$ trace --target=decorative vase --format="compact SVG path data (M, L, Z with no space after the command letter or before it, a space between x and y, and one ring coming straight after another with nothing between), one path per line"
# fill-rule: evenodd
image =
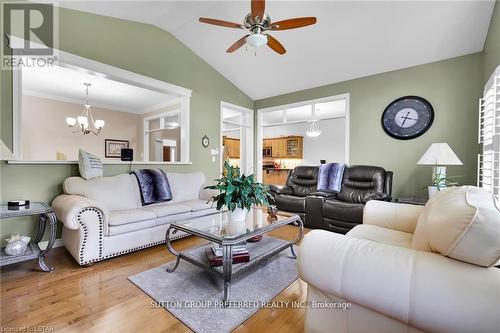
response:
M16 256L22 254L26 251L27 247L27 243L21 240L15 240L10 242L9 242L5 248L5 253L10 256Z
M439 190L440 189L436 186L428 186L428 196L430 200Z
M229 211L229 221L232 222L242 221L246 220L246 216L248 212L246 209L238 208L237 208L233 211Z

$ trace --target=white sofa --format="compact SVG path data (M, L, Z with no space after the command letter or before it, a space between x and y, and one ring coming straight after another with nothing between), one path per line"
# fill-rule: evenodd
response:
M140 191L135 175L123 174L111 177L101 177L88 180L78 177L67 178L64 183L64 193L56 198L52 203L57 218L64 224L62 234L63 243L81 266L119 255L159 244L164 242L167 228L171 222L211 213L217 211L207 201L213 195L213 191L203 189L206 181L205 176L201 173L167 173L173 200L165 203L142 206ZM178 233L175 238L186 236Z
M364 209L363 223L344 235L318 230L311 231L305 237L300 247L298 263L300 277L308 283L307 298L312 306L306 310L305 332L426 332L481 333L500 332L500 269L496 267L500 254L500 212L491 199L483 199L482 207L478 207L473 201L478 192L476 188L470 187L462 190L463 201L441 195L425 207L376 201L369 201ZM325 308L325 306L350 306L350 310ZM423 237L428 237L428 250L422 248ZM442 246L452 239L451 247L444 251ZM427 229L429 222L435 229ZM468 212L461 217L462 209ZM489 210L484 213L484 206Z

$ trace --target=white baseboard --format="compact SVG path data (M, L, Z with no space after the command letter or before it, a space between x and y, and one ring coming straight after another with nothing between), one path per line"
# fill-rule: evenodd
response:
M54 244L53 247L53 248L60 247L64 246L63 242L61 238L57 239L56 239ZM38 244L41 250L43 250L47 247L48 243L48 241L43 241L39 243Z

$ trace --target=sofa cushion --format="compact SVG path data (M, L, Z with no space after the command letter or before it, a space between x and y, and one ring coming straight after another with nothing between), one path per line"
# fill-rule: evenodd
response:
M113 226L117 226L131 223L135 223L148 220L155 220L157 216L156 216L154 212L148 210L142 209L127 209L121 210L110 211L109 216L108 225Z
M384 192L385 178L386 171L383 168L374 166L365 166L361 165L359 166L351 166L345 169L342 188L338 196L339 199L347 202L364 203L367 201L367 197L371 195Z
M142 207L138 184L135 176L128 174L120 174L120 175L109 177L102 177L86 180L80 177L70 177L65 180L63 186L65 194L71 194L84 196L97 202L111 211L138 208Z
M417 250L436 252L449 257L482 266L493 266L500 260L500 211L493 196L485 190L477 187L464 186L449 189L438 193L426 204L419 218L414 235L412 247Z
M204 186L206 181L204 174L200 172L190 173L175 173L167 172L167 175L173 199L172 200L173 203L198 199L200 191Z
M192 200L188 201L185 201L178 203L185 206L188 206L192 212L195 212L204 210L216 207L216 205L211 202L206 203L208 202L205 200Z
M156 204L144 207L143 209L152 212L155 216L156 217L161 217L179 214L182 213L190 212L191 210L190 206L178 204L172 204L174 205L168 204L163 203L161 204Z
M411 248L412 244L413 235L410 233L389 229L374 225L362 224L355 227L348 232L347 236L375 241L381 243L403 247L407 248Z
M151 219L149 220L139 221L134 223L130 223L121 225L109 226L107 233L108 236L113 236L126 233L131 232L142 230L153 227L157 225L157 223L155 219ZM134 236L129 236L132 237Z
M349 222L356 223L362 223L364 204L347 202L334 199L327 199L323 205L323 216L331 219Z
M277 195L275 199L277 207L281 210L292 212L304 213L305 211L305 197L298 197L290 195Z

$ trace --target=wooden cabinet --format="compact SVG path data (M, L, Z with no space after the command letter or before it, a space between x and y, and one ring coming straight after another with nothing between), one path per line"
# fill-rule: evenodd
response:
M264 170L263 173L263 183L269 185L285 185L286 183L287 178L288 174L288 170L274 170L270 169L272 170Z
M238 159L240 158L240 139L234 138L223 137L223 141L224 149L226 149L228 154L229 158Z
M272 147L272 158L284 158L282 159L290 158L303 159L303 136L289 136L287 137L271 138L263 140L263 147Z

